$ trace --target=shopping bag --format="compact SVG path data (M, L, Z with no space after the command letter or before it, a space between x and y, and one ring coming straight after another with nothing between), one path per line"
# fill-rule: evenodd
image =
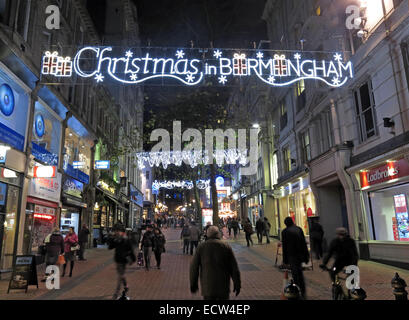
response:
M65 255L60 254L62 255L59 255L57 262L58 265L64 265L66 262L64 256Z

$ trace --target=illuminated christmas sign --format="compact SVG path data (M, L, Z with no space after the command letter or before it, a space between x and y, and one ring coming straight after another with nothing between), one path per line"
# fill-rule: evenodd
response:
M212 78L222 85L232 83L234 79L254 76L266 84L279 87L290 85L298 81L310 79L320 81L331 87L341 87L350 79L354 77L352 61L346 62L341 54L337 53L327 54L329 59L315 59L314 53L306 52L299 53L295 52L286 54L268 51L254 50L243 50L247 53L231 49L183 49L177 50L169 57L164 57L163 52L169 52L168 48L144 48L144 54L141 48L122 50L119 54L117 48L109 47L84 47L79 50L73 58L59 56L58 52L46 52L43 58L42 69L42 74L58 77L79 77L92 79L98 83L108 80L115 81L126 84L137 84L156 79L174 81L190 86L198 85L203 82L205 78Z
M152 189L157 190L162 189L160 188L172 189L176 188L189 189L193 189L194 185L192 181L159 181L155 180L152 184ZM209 187L210 185L210 180L198 180L196 184L197 188L200 189L205 189Z

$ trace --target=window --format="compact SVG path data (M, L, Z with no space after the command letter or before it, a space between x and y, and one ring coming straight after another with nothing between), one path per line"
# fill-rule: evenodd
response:
M30 10L31 4L31 0L20 0L18 6L17 18L16 27L16 31L23 37L25 41L27 41L27 37L29 26Z
M283 163L284 173L287 173L291 171L291 155L289 147L287 147L283 149Z
M288 121L287 110L286 105L284 100L283 100L280 105L280 130L283 130L287 125Z
M146 180L149 180L150 178L150 171L146 171L145 176L146 174Z
M306 103L305 84L304 80L300 80L302 81L297 82L296 87L297 106L296 107L297 112L298 112L304 108Z
M376 124L375 115L375 104L372 87L371 81L369 81L364 84L354 91L354 96L359 134L361 142L365 141L369 138L376 135L376 131L375 122Z
M309 132L307 131L302 134L301 135L302 145L303 151L302 149L303 158L304 162L309 162L307 161L311 160L311 149Z
M407 42L403 42L401 45L402 54L403 58L404 65L406 78L408 87L409 90L409 48L408 44L409 40Z
M8 25L9 21L10 13L10 0L0 0L0 23L7 25Z

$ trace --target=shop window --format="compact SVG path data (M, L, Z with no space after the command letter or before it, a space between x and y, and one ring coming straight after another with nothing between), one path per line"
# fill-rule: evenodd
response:
M369 138L376 135L376 130L375 107L375 103L371 80L362 85L354 91L354 96L356 111L359 134L361 143L365 141Z
M69 126L66 130L65 139L65 146L64 144L65 150L64 161L69 164L73 166L73 162L78 162L76 168L88 175L90 174L91 164L91 148L87 141L76 134Z
M373 240L388 241L409 241L409 210L408 208L409 184L406 184L368 193L370 205L370 219L372 223L372 228Z

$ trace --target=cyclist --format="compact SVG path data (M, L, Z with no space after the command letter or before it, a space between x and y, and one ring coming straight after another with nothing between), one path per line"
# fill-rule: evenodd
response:
M359 260L358 253L355 242L348 234L347 230L344 228L337 228L336 231L337 236L330 244L329 250L326 256L324 257L323 262L319 267L327 271L327 264L330 258L334 256L335 260L332 268L329 271L332 281L335 282L335 276L340 272L347 266L352 265L357 265Z

